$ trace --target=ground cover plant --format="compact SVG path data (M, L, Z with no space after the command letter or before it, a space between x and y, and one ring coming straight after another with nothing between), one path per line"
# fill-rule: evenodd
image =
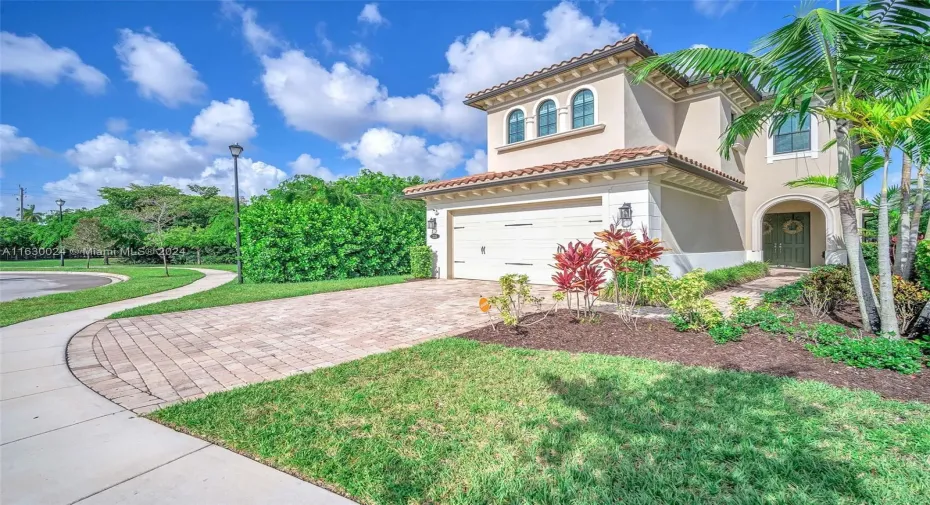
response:
M766 262L752 261L739 265L706 271L705 279L708 284L708 292L718 291L724 289L737 286L751 281L765 277L769 274L769 266Z
M293 283L249 283L239 284L233 281L210 290L195 293L171 300L166 300L125 310L112 314L109 318L118 318L174 312L285 298L400 283L406 281L407 276L383 276L375 277Z
M168 278L160 268L121 266L89 270L125 275L129 277L128 281L67 293L61 293L9 301L0 303L0 326L5 326L32 319L127 299L134 298L183 286L203 277L202 273L190 269L172 268ZM87 272L87 268L72 267L58 270L65 271Z
M883 400L871 393L850 391L815 382L688 366L622 357L507 348L460 339L444 339L276 381L252 385L165 408L150 414L154 420L217 443L368 504L447 503L574 503L579 504L628 503L914 503L930 493L925 467L930 450L930 405Z

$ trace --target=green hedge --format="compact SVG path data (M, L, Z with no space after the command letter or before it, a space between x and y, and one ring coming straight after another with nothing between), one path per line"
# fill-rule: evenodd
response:
M918 243L916 252L915 267L917 278L924 288L930 290L930 239L925 239Z
M255 198L242 214L242 246L244 276L255 282L297 282L404 274L410 272L410 247L425 243L425 209L422 201L403 199L402 188L423 182L418 178L404 178L363 171L359 176L328 183L314 177L302 176L286 181L266 195Z
M705 280L709 283L708 292L716 291L735 286L757 279L767 276L769 273L769 267L767 263L754 261L735 266L708 271L705 275Z
M433 253L431 248L427 245L415 245L410 248L411 275L415 278L431 278L433 274Z

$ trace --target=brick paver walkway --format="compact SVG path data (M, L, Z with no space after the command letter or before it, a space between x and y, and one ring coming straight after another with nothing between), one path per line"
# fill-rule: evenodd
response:
M94 391L122 406L138 413L148 412L164 405L247 384L276 379L360 358L372 354L408 346L434 338L452 335L486 324L489 318L477 309L478 297L497 293L497 283L460 280L429 280L386 286L158 315L99 321L78 332L68 345L68 363L75 376ZM537 287L533 291L552 291Z
M735 287L713 293L707 297L716 304L719 309L725 313L729 313L729 303L732 297L744 297L749 299L750 306L754 306L761 302L763 294L777 288L794 282L809 271L805 270L781 268L770 268L770 275Z

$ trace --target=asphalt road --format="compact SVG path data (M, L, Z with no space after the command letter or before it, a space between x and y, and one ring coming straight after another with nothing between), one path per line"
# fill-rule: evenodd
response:
M25 273L5 272L0 275L0 301L7 301L22 298L41 296L51 294L69 292L106 285L113 281L109 278L100 276L76 274L34 273Z

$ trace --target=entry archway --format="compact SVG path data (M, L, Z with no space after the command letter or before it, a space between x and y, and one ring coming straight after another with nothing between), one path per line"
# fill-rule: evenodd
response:
M772 264L805 268L820 265L839 262L834 250L837 242L835 238L835 223L833 211L823 200L806 194L787 194L770 199L759 206L754 212L752 220L752 249Z

